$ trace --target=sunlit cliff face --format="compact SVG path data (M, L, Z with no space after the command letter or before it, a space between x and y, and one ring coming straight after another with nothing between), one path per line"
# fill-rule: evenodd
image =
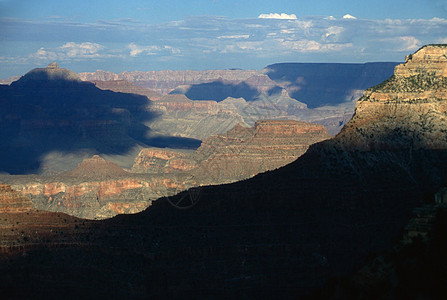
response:
M369 149L381 149L409 147L415 148L442 149L447 149L447 45L435 45L423 47L413 55L407 56L406 63L396 66L394 75L384 82L367 90L357 104L355 115L340 133L340 137L345 139L353 146Z

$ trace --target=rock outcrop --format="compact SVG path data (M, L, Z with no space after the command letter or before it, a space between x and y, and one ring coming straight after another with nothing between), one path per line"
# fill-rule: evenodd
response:
M338 140L343 141L347 146L367 150L401 149L409 146L409 151L416 149L446 149L447 143L447 46L425 46L413 55L407 56L406 62L396 67L396 72L391 78L379 85L368 89L358 102L354 117L339 135Z
M204 140L194 154L198 163L198 168L191 171L198 178L202 178L203 182L211 184L231 182L248 178L263 172L276 169L290 163L306 152L310 145L331 138L324 126L310 123L288 120L263 120L255 122L254 127L248 128L238 125L224 134L210 137Z
M143 149L136 158L132 170L136 172L155 173L169 173L184 172L192 174L200 184L215 184L231 182L251 177L259 173L278 168L291 162L303 154L311 144L330 138L325 128L321 125L290 120L262 120L255 123L254 127L248 127L238 124L224 134L214 135L205 139L200 146L194 153L163 149Z
M30 211L33 207L33 204L31 200L20 193L12 189L10 185L0 184L0 213L18 213Z
M191 152L186 152L178 150L154 148L146 148L141 151L135 159L134 164L132 168L132 172L141 173L147 173L160 174L180 172L185 172L189 171L197 166L197 162L193 159Z
M83 160L74 170L55 176L3 176L2 181L6 182L15 190L13 195L21 195L38 209L65 213L75 216L90 219L98 219L109 218L121 213L137 213L148 207L152 201L161 197L168 196L197 184L188 180L186 175L178 174L134 174L126 172L117 165L107 161L96 155L91 158ZM8 201L5 206L13 200Z

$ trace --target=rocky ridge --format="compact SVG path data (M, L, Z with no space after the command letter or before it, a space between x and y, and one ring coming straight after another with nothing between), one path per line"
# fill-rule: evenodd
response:
M405 63L396 67L396 72L390 79L375 87L368 89L358 102L354 116L348 125L344 127L338 138L350 147L356 147L366 150L381 150L408 147L412 149L445 149L447 145L447 60L447 46L425 46L413 55L408 56Z
M160 100L162 96L158 93L149 89L133 85L133 84L125 80L114 80L106 81L94 80L96 81L91 81L95 86L101 89L106 90L110 90L116 92L135 94L146 96L148 98L153 101Z
M264 75L257 70L228 70L182 71L173 71L169 70L165 71L149 71L145 72L137 71L129 72L127 71L117 74L107 71L98 70L98 71L91 73L86 72L78 74L82 80L89 81L94 81L99 80L103 81L118 80L125 80L139 86L150 89L162 95L166 95L178 86L196 83L201 83L219 79L219 78L232 81L241 81L257 75Z

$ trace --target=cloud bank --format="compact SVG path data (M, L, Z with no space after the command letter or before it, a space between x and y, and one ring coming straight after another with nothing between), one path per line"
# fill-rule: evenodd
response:
M261 14L257 17L263 19L281 19L290 20L297 19L297 17L295 14L277 13L270 13L268 14Z
M198 69L249 68L260 69L268 64L287 61L306 62L357 62L380 61L402 61L406 55L416 50L424 44L447 42L447 19L440 18L424 19L390 19L378 20L356 19L350 15L339 17L302 17L298 20L294 14L264 14L252 19L231 19L223 17L204 16L160 24L149 24L118 20L113 22L79 23L65 21L32 22L14 19L0 19L0 26L3 30L0 48L0 78L22 74L14 71L19 65L23 69L41 66L52 61L63 61L65 66L73 69L78 72L88 70L103 69L118 72L125 70Z

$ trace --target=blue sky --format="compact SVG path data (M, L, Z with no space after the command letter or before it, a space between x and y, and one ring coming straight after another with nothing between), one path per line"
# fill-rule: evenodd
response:
M138 70L142 71L171 69L178 70L193 69L197 70L227 68L260 69L271 63L284 62L343 62L402 61L406 55L429 43L447 43L447 0L330 1L318 0L286 1L280 0L262 1L209 0L119 1L7 0L0 0L0 78L20 75L35 67L44 66L53 61L76 72L93 71L100 69L117 72Z

